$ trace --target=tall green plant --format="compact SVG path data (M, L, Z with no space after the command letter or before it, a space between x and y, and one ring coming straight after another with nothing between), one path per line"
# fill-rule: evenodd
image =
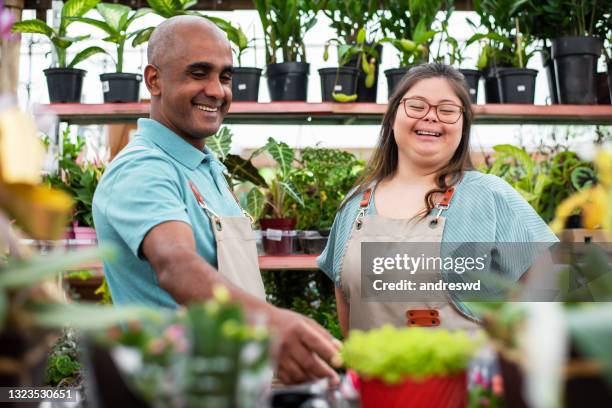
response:
M90 35L85 35L73 37L68 35L67 30L69 25L74 21L73 18L81 17L97 5L100 0L68 0L61 9L59 28L53 28L48 25L44 21L36 19L20 21L15 23L12 28L13 32L37 34L43 35L49 39L52 44L57 60L57 68L73 68L77 65L93 55L100 53L105 53L105 50L97 46L88 47L78 52L70 62L67 61L67 49L77 42L90 38Z
M317 23L316 15L323 5L323 1L319 0L254 0L254 5L258 12L263 27L267 64L282 62L306 62L306 51L304 43L304 35Z
M437 14L444 4L444 0L382 0L384 11L380 23L385 36L384 42L389 42L397 49L401 67L429 61L429 47L436 33L432 28Z
M468 45L478 41L483 43L482 51L477 64L477 68L482 69L489 67L500 67L509 66L521 68L526 67L528 60L534 55L534 50L528 50L535 40L530 31L528 13L526 9L526 0L474 0L474 11L480 16L480 26L484 27L487 32L474 34L467 42ZM468 23L477 31L480 27L467 17Z
M135 47L147 41L153 28L147 28L129 32L127 31L133 22L147 14L153 10L146 8L142 8L134 12L127 6L119 4L100 3L95 7L103 20L99 20L83 17L71 17L70 20L82 22L98 28L104 31L108 36L102 40L115 44L116 48L116 55L114 60L116 67L116 72L123 72L123 66L125 45L128 40L132 38L132 46Z

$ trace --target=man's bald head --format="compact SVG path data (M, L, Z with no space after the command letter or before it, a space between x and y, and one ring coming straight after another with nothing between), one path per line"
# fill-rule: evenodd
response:
M186 48L180 45L191 39L200 38L204 36L216 37L224 40L229 48L230 46L226 36L215 24L203 17L188 15L181 15L169 18L156 27L149 40L147 50L147 55L148 63L160 67L164 65L168 58L174 58L178 52Z

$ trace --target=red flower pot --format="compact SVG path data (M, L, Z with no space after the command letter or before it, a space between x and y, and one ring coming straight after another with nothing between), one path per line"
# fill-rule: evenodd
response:
M387 384L377 379L359 379L358 388L360 392L362 408L376 408L380 407L391 408L416 407L423 408L465 408L468 402L467 381L466 371L455 375L440 377L431 377L418 381L408 379L400 383L392 385Z
M265 253L271 255L288 255L292 253L294 244L295 235L294 227L295 229L296 220L291 218L272 218L270 219L261 219L260 224L263 236L263 245Z

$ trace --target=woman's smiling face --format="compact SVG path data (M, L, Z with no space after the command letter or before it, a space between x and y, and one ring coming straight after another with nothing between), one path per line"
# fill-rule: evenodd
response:
M447 80L441 77L433 77L418 81L405 93L397 110L393 126L394 137L398 147L398 161L408 160L412 165L426 169L438 169L449 163L461 141L463 122L463 114L457 111L462 109L462 103ZM419 119L413 118L424 114L428 110L428 105L445 105L438 108L442 121L438 115L434 106L430 107L426 115ZM455 121L455 123L444 123Z

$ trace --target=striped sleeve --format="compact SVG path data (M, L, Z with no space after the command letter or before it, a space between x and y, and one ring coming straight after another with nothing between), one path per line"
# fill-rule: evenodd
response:
M500 251L499 263L508 278L518 280L531 266L544 248L556 243L558 239L548 226L531 206L515 189L502 179L497 178L497 187L494 192L494 198L496 214L495 237L495 243L527 243L518 251ZM550 245L530 245L529 244L549 243Z
M340 272L348 240L352 230L354 220L358 211L358 207L359 197L353 197L336 215L335 219L330 232L329 239L326 246L321 254L317 259L317 265L337 286L340 282Z

